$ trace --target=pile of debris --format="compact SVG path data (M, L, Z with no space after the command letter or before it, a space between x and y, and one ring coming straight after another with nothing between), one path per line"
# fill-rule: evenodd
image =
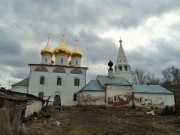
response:
M54 118L52 118L50 114L47 112L43 112L37 113L35 112L34 114L27 118L23 120L23 126L22 135L50 135L59 133L61 129L60 126L61 124L62 126L62 123Z
M177 110L175 106L166 106L165 108L161 109L155 108L154 110L153 108L150 110L146 112L145 111L145 115L153 115L151 116L158 115L166 116L169 115L174 115L178 114L178 108Z

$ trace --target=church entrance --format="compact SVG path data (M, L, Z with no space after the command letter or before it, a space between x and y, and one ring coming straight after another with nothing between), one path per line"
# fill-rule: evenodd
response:
M53 105L56 106L61 106L61 99L59 95L55 95L54 98L54 100Z

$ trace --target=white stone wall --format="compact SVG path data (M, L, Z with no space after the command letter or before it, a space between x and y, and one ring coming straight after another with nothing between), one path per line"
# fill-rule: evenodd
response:
M53 58L49 55L42 55L42 58L41 63L44 64L51 64L51 58Z
M162 108L166 106L171 106L175 105L174 96L173 94L153 94L147 93L149 94L145 93L134 93L134 100L135 106L144 107L152 106L156 106Z
M79 92L77 96L77 100L79 105L105 105L105 92L101 91L100 92L96 91L83 91Z
M81 65L81 58L79 57L72 57L72 66L80 67Z
M127 86L111 85L106 85L106 106L120 107L127 106L132 106L133 101L132 96L132 86Z
M29 86L12 86L12 91L23 93L27 93L28 87Z
M57 95L60 95L61 99L61 105L68 106L72 106L77 105L77 101L74 101L74 94L78 92L81 88L85 86L86 82L85 83L86 77L86 69L81 68L77 68L80 69L82 72L82 74L72 74L71 71L75 68L70 68L68 67L64 68L66 72L67 73L56 73L52 71L55 69L55 66L47 66L47 68L49 72L44 72L34 71L34 68L35 70L37 66L33 65L30 68L31 71L30 72L29 84L28 93L37 96L39 96L39 92L44 92L44 99L47 99L49 95L50 96L51 96L50 100L53 102L55 94L56 93L61 93ZM76 77L80 79L80 85L78 86L74 86L74 78ZM45 78L45 83L44 85L40 84L40 76L44 76ZM56 83L57 81L57 77L61 77L62 78L62 82L61 85L57 85Z
M37 112L37 113L41 111L42 105L42 101L40 100L31 100L33 101L28 101L28 102L25 113L25 117L27 117L31 115L35 112Z
M56 56L55 57L55 65L62 65L67 66L68 65L68 61L69 57L64 55L58 55ZM61 59L63 59L62 63L61 60Z

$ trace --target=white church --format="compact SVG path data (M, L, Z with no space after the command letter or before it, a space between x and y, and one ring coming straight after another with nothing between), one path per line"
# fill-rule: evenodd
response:
M73 51L71 52L66 45L65 40L63 34L62 40L59 46L58 46L53 50L52 50L48 39L47 45L41 50L42 60L41 59L41 64L29 64L30 70L29 78L24 79L24 80L13 85L12 86L12 90L15 91L20 92L27 93L40 97L44 99L48 99L50 96L50 101L56 105L71 106L77 105L76 96L77 92L83 87L85 86L86 82L86 72L88 68L86 67L81 67L81 63L82 53L78 47L77 39L76 42L75 47ZM53 54L55 57L55 63L52 59Z
M53 50L50 48L49 38L46 46L42 49L41 53L42 57L41 64L29 64L30 68L30 72L29 77L17 83L12 85L12 90L19 92L32 94L36 96L40 97L44 99L50 99L54 105L71 106L80 105L98 105L110 107L137 106L147 107L148 106L154 106L158 107L171 106L175 105L174 94L170 91L164 88L159 85L133 85L131 74L131 69L124 51L122 44L122 40L119 41L120 43L116 66L115 64L114 69L112 68L113 64L111 61L107 64L109 65L108 75L97 75L96 80L92 80L86 84L86 72L89 67L82 67L81 64L82 53L78 47L77 40L73 51L70 51L66 45L65 40L63 35L61 44ZM53 55L55 56L55 64L52 59Z

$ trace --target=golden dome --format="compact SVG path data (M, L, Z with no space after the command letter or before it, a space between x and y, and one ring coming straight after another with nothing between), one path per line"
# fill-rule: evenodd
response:
M64 34L62 40L62 41L60 45L54 49L54 52L53 52L55 56L60 55L58 54L63 54L69 56L70 56L71 52L70 51L66 46L64 38Z
M82 53L78 47L77 40L76 41L76 45L74 49L71 53L72 58L73 57L77 56L78 57L82 57L83 54Z
M53 54L53 50L52 52L51 47L49 43L49 37L48 40L47 44L41 51L41 55L47 54L52 56Z

